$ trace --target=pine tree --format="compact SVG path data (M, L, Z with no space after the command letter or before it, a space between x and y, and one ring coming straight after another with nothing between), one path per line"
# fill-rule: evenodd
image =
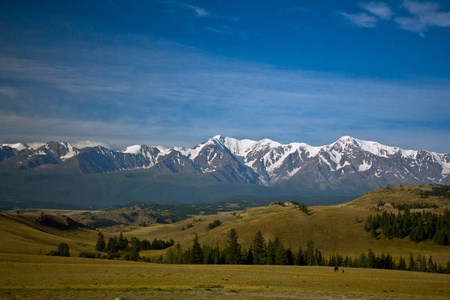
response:
M373 250L369 248L368 253L368 267L371 268L375 268L377 264L376 263L376 259L375 254Z
M402 270L407 270L406 261L402 256L400 256L399 265L398 263L397 269Z
M203 254L201 247L198 241L198 237L196 233L190 253L189 260L189 262L192 264L202 264L203 262L204 257Z
M124 249L128 248L128 241L125 237L124 239L123 235L121 231L119 237L118 241L118 245L120 250L124 250Z
M296 253L294 259L294 264L297 265L306 265L306 262L303 251L301 247L299 247L299 249Z
M267 265L271 265L275 264L275 246L273 241L269 239L268 244L267 242L266 263Z
M226 263L231 264L239 264L241 261L241 246L238 242L238 236L236 231L233 227L230 231L230 232L228 236L227 245L225 249L226 257Z
M412 254L413 253L410 253L409 262L408 270L413 271L417 270L416 269L416 266L414 258Z
M286 248L286 255L287 265L294 265L294 255L291 249L292 248L288 248L287 250Z
M314 265L316 264L316 260L314 248L314 243L312 240L308 240L305 255L307 265Z
M98 234L98 237L96 245L96 250L102 252L106 250L106 243L104 237L104 236L100 231Z
M287 264L287 260L286 251L281 241L277 236L274 241L274 264L279 265L285 265Z
M261 231L258 231L255 236L253 240L252 247L253 260L253 264L258 265L265 264L266 262L266 244L263 236Z
M253 251L252 245L251 244L247 254L245 261L245 263L249 265L254 264L254 260Z

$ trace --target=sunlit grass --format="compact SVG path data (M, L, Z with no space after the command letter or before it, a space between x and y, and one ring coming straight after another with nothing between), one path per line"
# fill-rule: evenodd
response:
M450 297L450 276L441 274L346 268L345 273L335 272L329 267L214 265L170 265L108 260L54 257L30 255L0 254L0 300L6 297L57 298L63 294L70 298L80 298L93 299L111 295L121 296L127 294L126 299L158 298L184 297L193 298L210 294L217 298L225 298L231 294L235 297L252 298L264 293L275 298L288 298L296 295L317 298L333 295L361 297L410 297L415 296L433 299Z

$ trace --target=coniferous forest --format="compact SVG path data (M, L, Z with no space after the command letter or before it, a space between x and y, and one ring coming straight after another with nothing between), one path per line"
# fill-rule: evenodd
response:
M243 248L238 241L238 234L235 229L231 229L228 234L225 246L221 248L220 246L201 245L196 234L191 246L184 251L179 243L174 244L173 240L169 241L155 240L151 243L132 237L130 241L122 236L110 238L107 244L102 233L98 233L97 250L106 254L94 253L81 253L80 256L90 258L124 259L129 260L175 264L236 264L259 265L279 265L320 266L366 268L390 269L429 272L450 274L450 261L445 265L439 265L433 261L432 256L418 255L409 254L409 256L401 257L397 260L392 257L390 253L377 254L371 249L353 258L335 253L325 257L320 250L316 248L312 240L307 241L306 247L294 250L285 247L278 237L273 240L266 241L261 230L256 233L249 248ZM157 259L139 256L140 250L169 248L165 257L161 256Z
M364 227L367 232L370 232L373 237L378 237L379 234L377 230L381 228L382 234L388 238L404 238L408 236L412 241L419 242L426 240L432 240L441 245L450 245L450 211L446 209L443 214L438 214L426 211L418 212L411 212L409 208L406 208L403 214L399 211L397 214L384 212L374 216L370 215L365 223Z

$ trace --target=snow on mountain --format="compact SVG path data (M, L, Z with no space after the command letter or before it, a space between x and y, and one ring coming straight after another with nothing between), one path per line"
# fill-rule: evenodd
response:
M281 144L268 139L258 141L246 140L238 140L221 136L215 136L212 140L229 149L240 161L259 175L259 181L267 186L290 178L304 169L310 172L313 165L318 166L323 166L331 172L341 171L339 175L333 175L340 178L347 174L364 173L366 177L377 177L390 176L406 178L401 172L406 172L411 180L421 181L418 173L425 172L419 167L425 163L429 165L433 163L433 167L429 166L429 175L425 179L440 183L444 179L444 175L449 174L450 168L449 154L441 154L425 152L420 156L420 151L408 150L384 145L377 142L360 140L349 136L344 136L331 144L317 147L302 143ZM408 165L407 172L402 169L402 164ZM390 163L390 170L385 170Z
M211 139L218 145L221 145L229 150L233 155L238 156L246 156L247 153L250 148L254 146L257 142L252 140L247 139L239 140L232 138L226 137L219 135L216 136Z
M134 146L129 146L125 148L125 149L120 152L124 153L137 154L141 151L142 147L141 145L132 145Z
M356 182L363 180L375 181L379 184L412 184L435 183L450 184L450 155L425 151L408 150L384 145L377 142L361 140L346 135L331 144L320 146L312 146L305 143L296 143L284 144L268 139L256 141L247 139L240 140L217 135L192 148L176 147L168 149L161 146L131 145L120 151L116 151L100 146L80 148L69 143L50 142L41 146L20 143L4 145L0 153L0 163L14 160L13 166L20 165L26 168L34 168L47 164L60 165L69 164L78 166L83 173L92 173L113 172L119 170L148 169L152 168L154 174L165 174L173 172L211 173L218 181L273 185L297 178L297 182L336 184L344 179L355 178ZM89 142L82 146L97 144Z
M13 144L4 144L1 146L6 146L17 150L20 151L28 148L28 145L26 144L20 143L17 143Z

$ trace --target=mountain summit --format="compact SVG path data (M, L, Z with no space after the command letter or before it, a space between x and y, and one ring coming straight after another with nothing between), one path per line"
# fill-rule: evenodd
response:
M450 184L450 155L420 150L406 150L348 136L344 136L331 144L317 147L302 143L283 144L267 139L257 141L246 139L241 140L217 135L192 148L174 147L170 149L145 145L132 145L120 151L115 151L99 146L93 147L77 148L68 143L52 142L33 148L24 143L4 144L0 149L0 169L10 169L77 168L81 174L98 173L105 173L143 169L151 170L150 174L154 176L177 173L190 174L209 174L220 182L254 184L280 188L290 191L314 193L327 190L329 194L358 193L387 185L404 184Z

